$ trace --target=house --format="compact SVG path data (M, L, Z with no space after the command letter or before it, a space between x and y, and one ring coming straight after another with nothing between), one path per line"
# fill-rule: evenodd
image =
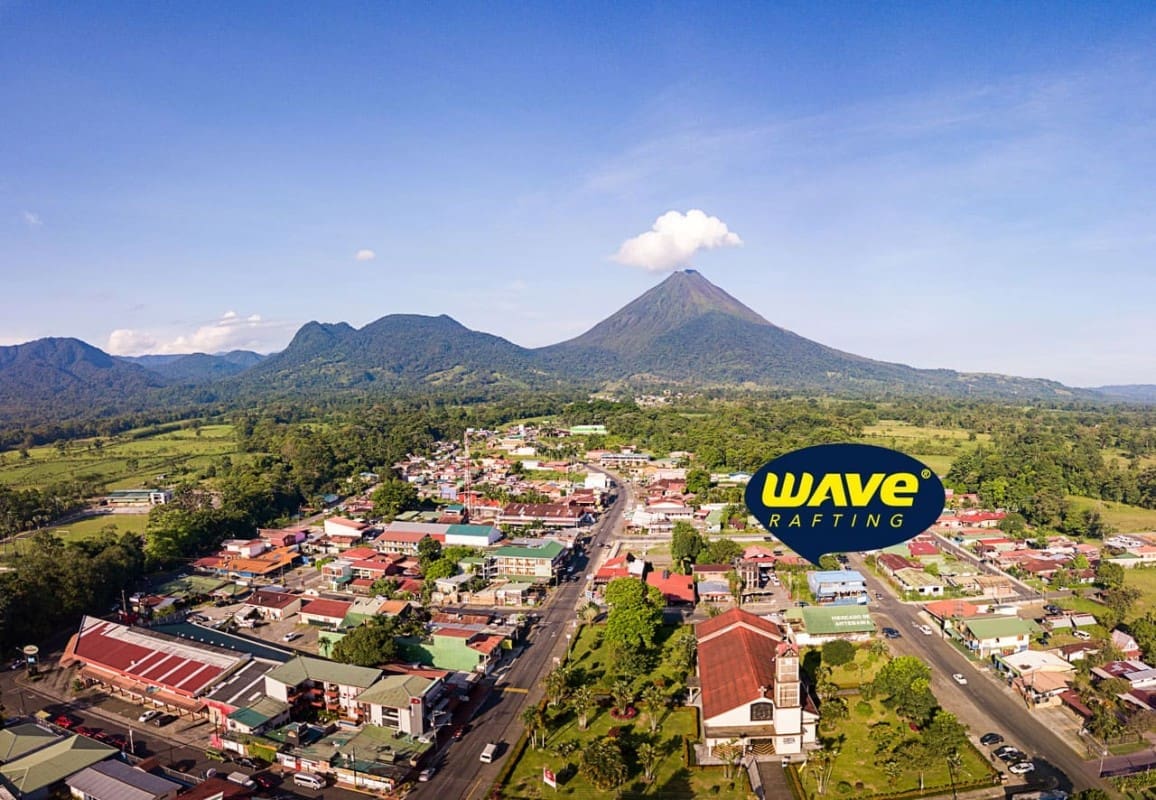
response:
M1110 662L1092 669L1092 674L1101 679L1119 678L1125 680L1135 689L1156 689L1156 670L1137 658L1128 660Z
M235 708L225 716L225 726L226 730L246 735L258 735L268 730L273 729L290 721L291 713L290 706L285 702L266 696L262 689L260 699L240 707Z
M399 643L406 660L433 666L442 669L487 675L500 660L501 652L510 645L507 635L484 625L451 623L447 624L436 624L423 639L400 639Z
M241 540L235 539L222 541L222 551L238 555L244 558L254 558L269 549L269 544L265 539L258 538L249 540Z
M554 579L561 569L566 549L559 542L551 540L542 540L536 544L522 546L508 545L495 549L491 554L494 560L496 574L509 577L528 577L540 581L549 581Z
M432 735L434 723L433 714L435 706L444 693L444 685L441 677L428 678L410 674L387 674L357 696L356 701L364 710L364 718L371 724L381 726L413 737L423 737ZM430 671L434 674L445 674Z
M1012 687L1025 698L1030 707L1057 706L1062 704L1061 695L1069 689L1071 680L1075 673L1075 668L1070 662L1051 652L1027 650L1011 655L996 657L996 670L1009 677Z
M835 639L843 639L854 642L869 641L877 628L867 608L862 606L832 605L834 606L815 606L791 609L787 612L786 619L790 626L793 641L800 646L809 646L820 645Z
M118 760L106 760L85 768L64 780L76 800L172 800L183 787L181 784L136 768Z
M691 702L700 708L701 737L707 751L717 756L716 748L733 742L756 758L780 758L800 755L815 746L818 717L800 678L798 651L779 626L741 609L731 609L716 617L696 624L699 687Z
M944 583L940 578L931 575L921 569L905 568L896 571L893 576L902 591L918 594L924 596L942 596L944 589Z
M332 516L325 519L323 527L325 535L331 538L339 538L351 541L358 541L362 539L370 527L366 522L349 519L338 516Z
M559 503L537 504L513 503L505 506L498 518L499 524L514 526L524 526L570 528L593 522L593 516L574 505Z
M606 560L595 573L593 583L597 586L604 585L617 578L628 577L636 577L640 579L644 576L647 562L629 553Z
M303 656L299 656L265 673L265 691L269 698L288 704L293 709L311 708L339 713L346 719L364 719L364 713L356 698L376 682L383 674L381 670L339 663Z
M239 615L244 617L246 607L255 609L263 619L280 621L290 617L301 609L302 597L298 595L266 590L255 590L247 600Z
M695 587L693 577L689 575L683 575L672 573L668 570L653 570L646 575L646 583L657 588L661 591L668 606L685 605L695 605Z
M994 655L1005 655L1029 649L1031 635L1037 628L1030 622L1013 616L991 615L983 615L960 620L958 630L966 646L980 657L985 658Z
M923 605L923 609L934 618L940 621L951 619L959 619L980 615L980 607L970 602L960 599L949 599L930 602Z
M884 575L891 576L901 569L921 568L918 563L895 553L882 552L876 557L876 563L879 569Z
M1138 659L1141 654L1141 650L1136 640L1130 634L1118 629L1114 629L1111 634L1111 642L1123 655L1126 660Z
M729 582L725 580L705 580L698 583L696 587L699 598L701 602L720 603L732 602L734 598L731 592Z
M385 527L386 528L373 542L375 548L381 552L397 553L416 556L418 552L418 544L423 540L430 537L430 533L422 531L399 530L395 527L398 523L394 523ZM444 543L444 532L437 541Z
M859 572L852 570L835 570L831 571L812 571L807 573L808 587L818 603L846 604L863 603L867 602L866 585L864 578Z
M313 625L319 625L334 628L340 626L352 607L354 603L324 598L320 598L311 601L303 606L299 612L301 622Z
M906 544L911 558L932 557L939 555L939 550L935 543L929 539L917 537Z

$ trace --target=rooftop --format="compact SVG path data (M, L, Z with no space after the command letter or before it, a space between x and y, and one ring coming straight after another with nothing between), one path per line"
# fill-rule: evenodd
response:
M85 768L66 779L66 785L88 796L105 800L152 800L156 797L179 791L183 787L178 783L136 768L118 760L110 759Z
M382 670L338 663L322 659L299 656L267 673L268 677L289 686L296 686L308 680L364 688L369 688L382 674Z

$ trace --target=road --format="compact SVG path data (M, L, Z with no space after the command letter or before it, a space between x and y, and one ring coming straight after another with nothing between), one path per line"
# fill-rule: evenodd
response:
M431 761L439 773L428 783L418 785L412 796L419 798L459 798L469 800L486 796L512 746L522 734L523 728L520 718L524 710L542 699L544 692L541 682L557 660L564 658L567 646L567 636L576 630L576 605L587 585L582 572L576 572L579 580L562 582L539 612L541 620L530 636L529 644L494 688L491 699L483 705L470 730L461 741L442 745L442 752ZM629 485L617 479L617 498L592 528L586 571L593 569L601 557L599 551L619 526L630 499ZM499 757L491 764L482 764L478 757L487 742L500 742ZM604 472L594 466L588 469Z
M938 635L926 636L914 627L925 622L919 615L919 606L902 603L890 594L890 590L870 572L859 555L850 555L851 565L863 574L872 593L881 592L884 599L874 602L872 610L878 626L896 628L902 637L888 642L898 654L915 656L932 668L932 689L942 705L969 726L974 740L988 731L996 731L1033 758L1040 775L1048 774L1050 766L1058 770L1059 787L1069 791L1087 788L1110 788L1096 776L1096 763L1084 761L1063 741L1027 710L1018 698L1010 699L1006 687L994 679ZM966 686L957 685L950 676L961 672L968 681ZM980 746L981 753L988 749Z

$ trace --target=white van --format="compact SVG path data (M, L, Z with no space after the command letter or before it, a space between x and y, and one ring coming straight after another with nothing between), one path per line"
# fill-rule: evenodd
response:
M480 754L480 761L483 763L492 763L497 751L497 745L494 743L488 743Z
M319 790L325 788L326 782L324 778L316 774L305 772L296 772L293 777L293 781L296 785Z

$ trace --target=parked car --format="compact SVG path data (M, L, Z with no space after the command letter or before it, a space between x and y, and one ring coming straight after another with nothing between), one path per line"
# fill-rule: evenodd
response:
M176 715L168 714L163 714L152 721L152 724L157 727L163 727L171 723L177 719Z
M990 746L1002 744L1004 741L1004 737L996 732L989 732L980 737L980 743L986 746Z
M895 639L900 638L900 634L898 630L893 628L887 627L882 629L882 632L885 638L890 639Z
M459 725L454 728L452 734L452 739L455 741L461 740L466 732L467 726Z
M1009 768L1009 772L1019 775L1028 773L1034 771L1035 767L1033 762L1029 761L1022 761L1011 765Z
M138 720L139 722L146 723L162 715L164 712L158 709L150 709L139 715Z
M1063 613L1063 610L1059 607L1053 604L1048 604L1043 607L1043 609L1046 613L1056 615Z
M53 724L66 729L71 729L78 725L78 720L65 714L56 716L52 721Z
M105 741L105 742L110 745L119 749L123 750L127 749L129 743L126 736L119 734L110 734Z
M291 642L298 638L300 638L302 634L298 632L294 631L290 631L283 636L282 639L283 642Z
M85 736L92 737L98 730L84 725L79 725L72 730L77 734Z
M930 627L924 624L919 626L919 630L925 635L932 635L933 631Z
M959 673L954 673L951 677L957 684L962 685L966 685L968 682L966 678L963 674Z
M1001 760L1009 763L1021 760L1025 755L1015 747L1010 745L1005 745L994 750L994 755Z
M1074 630L1072 635L1076 638L1082 640L1088 640L1092 637L1087 631L1079 630Z
M428 782L437 770L433 767L429 767L421 771L418 776L418 782Z
M252 779L260 788L268 790L276 786L278 782L276 776L268 773L260 773L252 776Z

